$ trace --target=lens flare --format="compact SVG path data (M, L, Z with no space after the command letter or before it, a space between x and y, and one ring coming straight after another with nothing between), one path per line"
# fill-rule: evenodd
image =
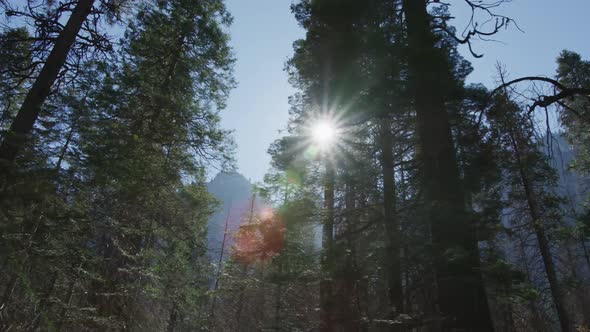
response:
M242 264L268 263L283 250L286 228L280 219L279 215L274 212L271 208L265 208L255 217L256 221L241 225L234 237L235 243L232 248L232 256L234 260Z

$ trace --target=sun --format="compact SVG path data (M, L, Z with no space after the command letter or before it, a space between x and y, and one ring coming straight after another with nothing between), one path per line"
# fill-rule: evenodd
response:
M319 148L324 149L330 148L335 142L338 136L338 132L337 127L334 122L327 119L320 119L312 125L311 130L311 137L313 141Z
M310 114L304 121L300 131L301 139L295 148L295 150L305 151L303 157L307 159L315 159L324 158L333 159L338 155L345 151L348 147L348 136L350 132L348 127L341 114L337 114L334 112L324 111Z

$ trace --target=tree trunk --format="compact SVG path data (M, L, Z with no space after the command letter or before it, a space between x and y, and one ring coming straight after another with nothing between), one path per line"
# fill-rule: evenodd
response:
M60 70L66 62L67 56L76 37L83 23L91 11L94 0L79 0L74 9L66 25L59 35L51 52L46 60L40 73L27 94L24 101L3 141L0 145L0 159L4 159L10 163L13 162L24 143L27 135L31 132L40 112L41 107L49 95L52 87L56 80Z
M479 269L479 257L477 243L473 230L473 224L466 211L463 188L459 175L448 115L445 104L445 84L449 81L450 73L444 51L435 47L435 38L431 30L425 0L402 0L407 25L409 80L413 95L416 114L425 202L432 235L437 281L439 309L446 319L442 325L443 330L489 331L493 330L482 280Z
M172 307L170 312L168 324L167 329L168 332L174 332L176 329L177 320L178 312L176 303L174 303Z
M527 153L528 145L524 138L520 137L511 130L511 138L513 146L521 180L526 197L529 213L532 220L533 228L536 235L546 274L562 331L567 332L573 331L573 327L566 312L565 305L564 293L559 284L555 266L550 249L549 240L546 235L541 212L541 208L538 201L534 186L525 168L522 158Z
M580 242L584 253L584 257L586 261L587 266L590 270L590 254L587 247L586 242L587 239L583 236L580 238Z
M384 219L384 223L388 238L388 253L390 257L389 276L389 299L395 315L404 312L404 302L402 284L400 249L401 245L400 227L396 209L396 194L394 178L393 139L391 132L390 122L386 116L381 121L380 125L381 129L381 142L383 181Z
M326 169L324 191L324 213L323 218L322 241L321 271L320 288L320 331L332 331L333 315L333 295L332 274L333 270L332 266L333 262L332 252L333 240L334 202L334 181L335 173L334 166L330 160L326 157L325 161Z
M213 290L214 293L218 290L219 286L219 282L223 269L223 260L226 243L227 236L228 232L228 227L232 206L233 202L230 200L228 207L224 224L224 230L223 237L220 250L220 254L217 267L217 271L215 276L215 280ZM216 294L215 293L212 298L210 313L210 323L215 325Z

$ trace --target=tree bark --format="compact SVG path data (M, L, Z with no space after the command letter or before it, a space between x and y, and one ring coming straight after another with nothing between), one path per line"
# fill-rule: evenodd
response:
M419 0L403 0L407 28L409 81L412 91L417 119L417 126L426 209L431 229L435 261L439 309L444 317L442 327L444 331L458 330L471 331L489 331L493 330L482 280L479 269L479 258L477 241L474 235L473 224L467 213L462 185L459 174L447 111L445 104L445 84L449 83L450 73L445 52L435 46L435 37L431 30L430 20L425 1Z
M66 25L59 35L51 52L46 60L40 73L27 94L24 101L3 141L0 145L0 160L4 159L10 163L14 161L21 148L24 144L27 136L32 130L35 123L39 115L41 107L49 95L52 87L56 80L60 70L66 62L67 56L76 37L93 6L94 0L79 0L74 9Z
M176 329L177 320L178 312L176 303L174 303L171 309L168 322L167 331L170 332L174 332Z
M334 202L334 180L335 174L334 165L327 157L325 161L326 169L324 191L324 213L323 218L322 241L321 271L320 288L320 331L333 331L333 295L332 274L333 270L332 266L333 262L332 252L333 240Z
M380 125L381 133L381 148L382 156L381 160L383 176L383 190L384 224L388 237L388 254L390 255L389 278L389 299L395 315L404 312L404 301L402 284L401 263L400 250L401 252L401 241L399 220L397 216L396 207L396 191L394 177L393 142L389 119L385 116L381 121Z
M223 237L220 250L220 254L217 267L217 271L215 277L215 281L213 289L213 292L217 291L219 287L219 281L221 277L221 274L223 270L223 260L226 243L226 240L228 232L228 227L232 206L233 202L230 200L228 207L224 224L224 230ZM213 294L210 312L210 323L215 324L216 295Z
M555 266L551 253L548 236L546 235L540 207L534 186L525 168L524 162L522 160L528 149L528 143L511 130L511 138L519 171L519 173L527 201L528 209L536 236L553 299L562 331L567 332L573 331L573 326L569 320L565 306L564 292L559 283Z

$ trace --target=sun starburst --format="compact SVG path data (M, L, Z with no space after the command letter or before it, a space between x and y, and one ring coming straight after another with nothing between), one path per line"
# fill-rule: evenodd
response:
M312 125L311 130L311 138L314 144L316 144L320 149L325 150L329 149L334 144L338 137L338 129L335 123L329 119L321 119Z

